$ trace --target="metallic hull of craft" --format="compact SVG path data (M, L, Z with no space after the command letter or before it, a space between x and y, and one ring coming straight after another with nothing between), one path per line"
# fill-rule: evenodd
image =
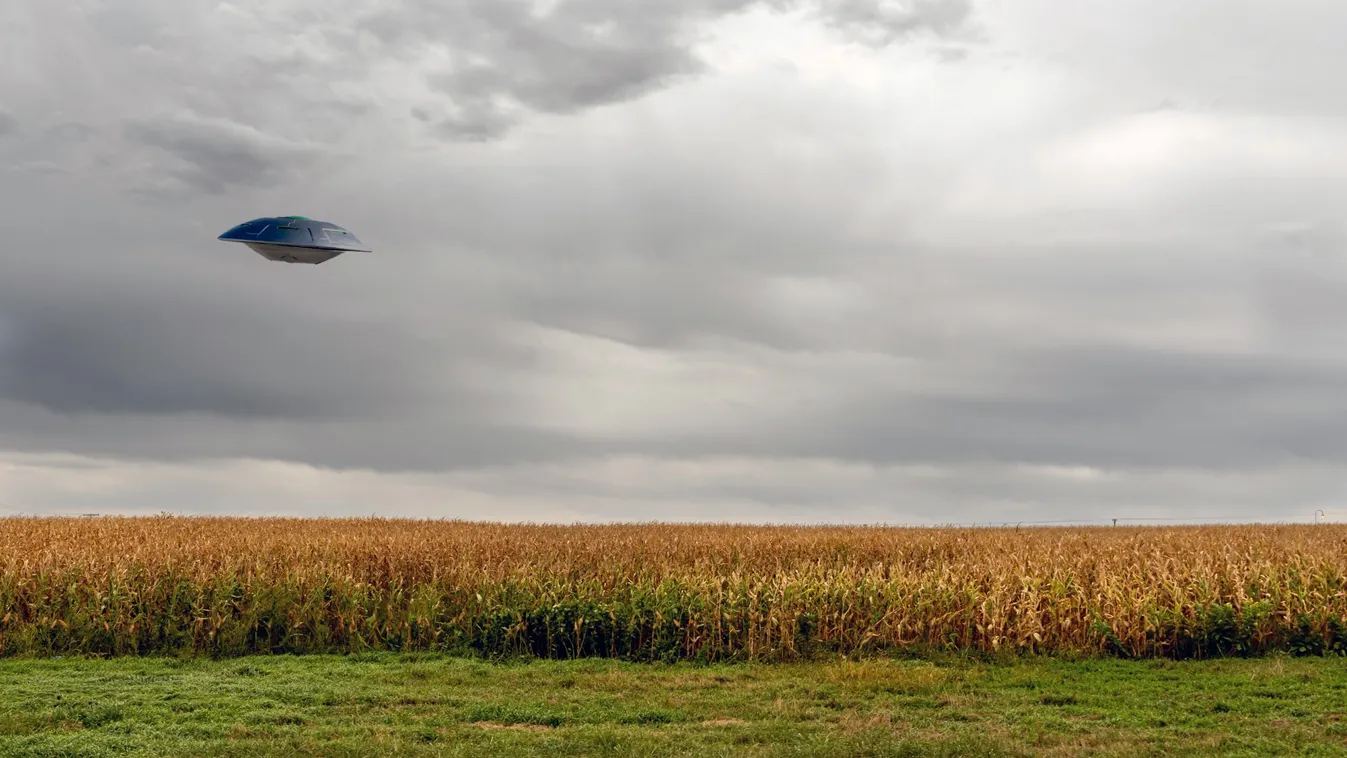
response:
M268 260L290 263L321 264L347 252L372 252L353 234L339 225L298 216L258 218L238 225L218 237L222 241L242 243Z

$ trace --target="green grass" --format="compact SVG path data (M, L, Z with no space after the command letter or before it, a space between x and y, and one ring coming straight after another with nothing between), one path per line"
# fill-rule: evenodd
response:
M1185 755L1347 755L1347 662L1330 658L1272 658L1194 662L1098 660L1081 662L1034 660L1006 663L888 661L768 665L631 664L605 660L497 663L432 655L380 653L338 657L257 657L229 659L8 660L0 663L0 756L112 755L275 756L794 756L820 758L847 756Z

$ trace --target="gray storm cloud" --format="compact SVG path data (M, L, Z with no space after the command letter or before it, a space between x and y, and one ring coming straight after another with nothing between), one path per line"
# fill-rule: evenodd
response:
M316 170L322 151L316 147L288 142L230 121L197 119L160 119L134 121L125 128L126 137L134 144L158 150L173 161L167 172L191 191L219 194L231 190L274 187L296 174Z
M915 0L909 3L816 3L799 0L663 0L633 5L597 0L573 0L555 3L500 2L451 5L429 2L412 4L421 21L412 27L406 23L408 6L377 12L366 21L373 32L391 49L422 45L443 53L451 60L447 69L429 75L432 88L445 96L444 101L415 108L417 118L438 124L439 132L453 139L484 140L503 136L516 122L522 109L558 115L634 99L706 70L693 48L702 24L765 5L781 12L807 7L836 28L880 46L924 30L941 36L959 32L972 14L968 0Z
M127 462L156 504L195 481L247 498L294 484L281 462L321 467L334 483L369 476L411 499L442 492L493 508L514 497L534 513L621 515L626 501L708 516L950 517L1073 516L1140 502L1157 514L1195 502L1271 515L1279 491L1304 502L1334 496L1333 470L1347 459L1347 368L1339 324L1347 283L1346 233L1337 200L1347 180L1347 143L1336 120L1344 100L1330 82L1347 58L1333 31L1347 29L1347 10L1304 0L1281 7L1146 3L1085 8L1049 2L654 2L294 2L274 7L133 1L82 14L74 5L23 0L0 8L0 28L20 29L0 77L0 152L13 170L0 171L0 448L26 461L64 453ZM354 230L377 251L308 268L275 264L214 237L241 219L277 213L329 218ZM259 461L258 485L228 484L213 467L238 458ZM335 484L295 507L321 510Z
M965 31L973 10L971 0L913 0L909 2L875 2L871 0L842 0L825 5L824 21L869 44L879 46L890 45L918 31L930 31L941 36L953 36Z
M156 294L122 298L110 290L82 292L77 301L34 303L12 293L0 307L7 328L0 374L0 397L66 414L145 415L203 413L241 419L319 420L397 414L430 401L447 401L435 388L437 352L433 343L422 344L401 332L358 324L335 324L278 308L264 311L242 309L232 302L212 302L202 292L190 297Z

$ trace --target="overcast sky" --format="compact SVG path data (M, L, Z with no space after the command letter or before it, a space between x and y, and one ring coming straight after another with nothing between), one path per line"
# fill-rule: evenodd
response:
M545 521L638 520L944 523L1142 518L1347 519L1347 88L1347 7L1338 1L968 0L398 0L12 0L0 4L0 507L33 513L136 512L406 516ZM215 236L244 219L291 213L337 222L375 249L315 266L275 263Z

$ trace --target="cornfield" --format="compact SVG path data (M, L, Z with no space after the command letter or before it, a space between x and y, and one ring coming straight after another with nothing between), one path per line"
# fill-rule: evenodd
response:
M434 650L501 656L604 656L638 660L781 660L908 651L1190 657L1267 653L1332 654L1347 650L1347 525L1276 526L933 529L676 525L520 526L438 521L191 518L0 519L0 655L173 655Z

